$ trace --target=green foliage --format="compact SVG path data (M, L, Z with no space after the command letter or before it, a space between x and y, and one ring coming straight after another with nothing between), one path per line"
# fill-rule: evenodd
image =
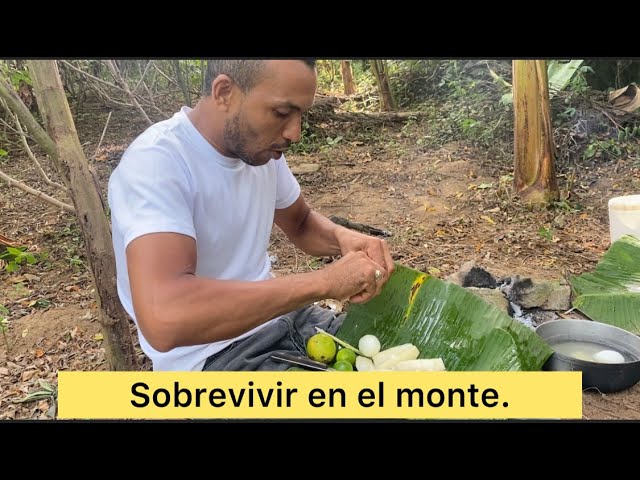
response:
M582 65L576 72L569 83L567 90L573 93L578 94L585 94L590 88L587 81L586 76L589 73L593 73L593 68L587 65Z
M584 151L582 156L585 160L593 158L600 158L604 160L617 159L621 157L623 153L623 151L617 140L613 139L608 139L604 140L595 140L588 144L587 148Z
M293 143L289 149L289 152L293 154L308 154L318 150L322 142L318 138L317 134L313 132L308 121L303 121L302 124L301 138L299 142Z
M573 204L565 199L563 200L555 201L550 204L550 207L559 210L574 213L582 210L584 208L578 204Z
M548 241L552 241L553 235L553 230L547 226L541 225L538 231L538 235L540 236Z
M14 272L20 269L22 265L28 264L31 265L37 264L38 262L47 258L48 254L33 254L27 251L26 245L21 247L7 247L6 251L0 253L0 258L6 262L5 270L8 272Z
M492 304L454 283L448 282L396 263L395 271L379 295L367 303L350 305L347 315L336 336L344 342L355 345L363 335L372 334L378 336L383 349L406 343L413 343L420 352L419 358L441 358L449 371L539 371L545 361L554 352L533 331Z
M572 276L570 281L573 292L572 306L581 312L592 320L612 325L629 331L635 334L640 334L640 318L637 313L640 309L640 239L632 235L624 235L613 243L601 258L593 271L583 273L578 276Z
M634 126L626 126L625 128L618 131L618 141L620 142L637 138L640 138L640 125L636 125Z
M9 61L0 61L0 76L6 79L17 89L20 85L21 81L28 85L32 87L32 81L28 70L24 67L18 67L17 64L9 63Z

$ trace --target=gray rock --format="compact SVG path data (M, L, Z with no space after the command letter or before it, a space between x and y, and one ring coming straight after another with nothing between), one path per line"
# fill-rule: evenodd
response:
M515 279L506 291L509 300L514 303L525 309L538 308L545 310L567 310L571 307L570 302L570 297L571 293L570 286L564 281L555 281L537 280L529 278L523 279Z
M510 315L510 307L509 302L501 290L494 288L465 287L467 290L499 308L501 310Z

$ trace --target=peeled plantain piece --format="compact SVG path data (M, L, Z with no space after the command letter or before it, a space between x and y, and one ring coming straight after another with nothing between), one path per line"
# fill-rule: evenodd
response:
M376 370L383 369L392 369L398 362L408 360L414 360L418 358L420 352L416 346L410 343L407 343L389 348L374 355L372 358Z
M440 358L434 358L432 359L421 359L407 360L401 361L395 364L392 370L401 371L446 371L445 366L443 360Z

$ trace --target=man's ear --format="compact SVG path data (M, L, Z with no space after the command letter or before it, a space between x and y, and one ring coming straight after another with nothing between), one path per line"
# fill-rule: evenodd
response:
M217 76L212 83L212 89L211 93L215 103L218 107L226 111L229 108L234 87L234 82L230 77L224 74Z

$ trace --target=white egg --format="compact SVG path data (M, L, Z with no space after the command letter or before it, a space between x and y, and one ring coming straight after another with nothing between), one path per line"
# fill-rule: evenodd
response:
M593 361L600 363L610 363L608 364L624 363L625 361L623 355L616 351L610 350L603 350L598 352L593 355Z
M368 357L372 357L380 352L381 344L379 340L375 335L367 334L360 338L358 345L358 349L361 351L364 356Z

